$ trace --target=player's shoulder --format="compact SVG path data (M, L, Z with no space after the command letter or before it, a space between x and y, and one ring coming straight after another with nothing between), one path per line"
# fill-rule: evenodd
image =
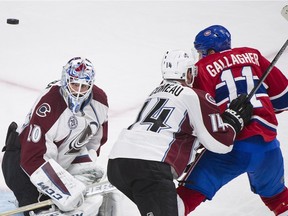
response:
M192 87L193 88L188 87L184 87L183 95L187 97L189 97L191 98L190 101L195 101L193 100L197 99L201 101L207 101L211 103L216 104L216 103L213 97L207 92L201 89L196 88Z
M93 85L92 93L93 95L93 100L95 100L105 105L106 106L108 106L108 100L107 95L104 90L99 87L95 85Z
M186 89L189 94L189 101L186 97L185 103L191 104L198 103L204 105L206 108L207 104L209 106L214 105L212 106L217 106L215 99L207 92L203 90L196 88L193 87L193 88Z
M37 116L38 120L42 118L41 123L49 128L59 117L64 111L67 107L67 105L60 91L60 84L54 84L50 86L49 86L44 90L42 92L38 98L34 106L34 110L33 115Z
M232 48L231 51L232 52L250 53L253 52L251 53L255 52L253 53L259 53L261 52L257 49L252 47L234 47L236 48Z
M61 94L60 90L61 86L60 81L54 81L50 83L49 83L45 89L42 92L40 96L41 97L40 101L44 101L48 103L53 104L55 105L59 103L60 99L61 100L65 101L64 100Z
M191 88L195 95L198 95L196 96L202 99L204 99L210 102L212 101L212 102L216 104L216 103L213 97L207 92L201 89L195 88Z

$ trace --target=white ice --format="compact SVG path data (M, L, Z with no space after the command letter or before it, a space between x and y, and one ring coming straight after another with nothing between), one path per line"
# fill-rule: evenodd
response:
M192 46L195 35L203 28L213 24L221 24L227 27L232 33L232 46L250 46L258 49L271 61L288 37L288 22L280 15L280 11L287 1L112 1L41 1L0 1L0 90L1 94L0 119L0 149L4 146L7 128L11 120L21 124L39 93L49 82L60 78L62 67L69 59L75 56L85 56L94 63L96 70L96 84L105 90L109 98L110 107L109 140L102 150L100 161L105 167L110 149L122 128L126 127L133 122L144 99L161 80L160 63L164 52L169 49L185 49L189 50ZM264 205L257 196L250 191L246 175L242 175L223 187L216 195L212 201L206 201L191 214L197 216L268 216L273 215ZM6 186L0 171L0 212L15 208L13 204L14 198L12 193ZM279 139L281 143L286 166L288 168L287 113L283 113L279 116ZM135 216L139 214L134 204L126 198L125 203L125 216ZM276 65L287 75L287 52L285 52ZM20 25L6 25L6 18L16 18L20 20ZM4 154L0 152L0 162Z

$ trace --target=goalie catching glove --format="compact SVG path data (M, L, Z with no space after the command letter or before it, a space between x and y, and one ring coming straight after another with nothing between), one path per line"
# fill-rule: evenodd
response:
M85 184L87 186L100 181L102 178L104 174L104 169L100 166L97 163L97 154L95 150L84 150L79 157L87 157L92 161L87 162L87 161L75 163L72 163L67 169L68 172L78 180Z
M243 129L244 125L246 125L252 117L253 107L250 101L246 101L247 96L246 94L242 94L239 96L230 103L229 108L225 110L225 111L222 115L223 122L224 122L232 126L236 132L237 133L238 133Z

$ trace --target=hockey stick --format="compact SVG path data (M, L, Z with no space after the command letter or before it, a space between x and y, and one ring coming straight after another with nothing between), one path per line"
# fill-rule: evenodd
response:
M88 196L104 194L105 194L117 189L107 180L105 181L93 184L88 186L85 193L85 196ZM48 199L50 200L47 200L20 207L16 209L15 209L0 213L0 216L7 216L19 213L36 209L50 205L54 204L53 203L52 199Z
M256 86L254 87L248 95L246 99L247 103L252 98L255 93L259 88L262 84L263 82L266 78L275 65L278 60L285 50L288 45L288 40L287 40L279 51L274 58L266 70L263 74ZM281 9L281 14L288 22L288 5L287 5Z

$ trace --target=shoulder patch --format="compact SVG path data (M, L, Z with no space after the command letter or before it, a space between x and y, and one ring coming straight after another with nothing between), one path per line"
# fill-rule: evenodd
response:
M37 110L36 113L39 117L45 117L48 115L46 114L51 112L51 107L48 103L44 103L40 105Z
M205 97L207 101L214 105L217 105L215 99L208 93L206 93Z
M78 121L76 117L75 116L71 116L68 121L68 127L72 130L76 128L77 128L78 124Z

